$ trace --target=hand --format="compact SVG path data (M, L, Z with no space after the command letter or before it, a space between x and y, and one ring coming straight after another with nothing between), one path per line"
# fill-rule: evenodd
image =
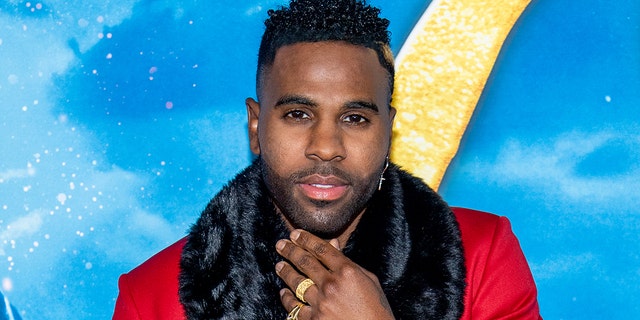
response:
M301 320L314 319L394 319L393 315L385 295L376 276L358 265L352 261L330 243L302 230L293 230L290 236L291 240L279 240L276 246L277 252L289 262L282 261L276 264L276 271L279 277L283 279L289 288L282 289L280 293L283 306L289 312L300 303L294 293L298 284L306 278L310 278L315 283L305 291L304 298L308 304L302 307L297 318ZM293 268L292 263L301 273Z

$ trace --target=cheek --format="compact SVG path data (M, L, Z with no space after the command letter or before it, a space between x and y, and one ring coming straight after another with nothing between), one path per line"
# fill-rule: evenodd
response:
M349 154L355 164L364 172L377 171L383 162L384 162L388 152L389 142L388 138L381 136L376 136L369 139L357 139L351 140L348 146Z
M270 126L268 130L259 130L259 138L261 149L261 155L270 167L281 174L295 167L293 164L300 158L304 156L303 137L298 134L290 132L274 126Z

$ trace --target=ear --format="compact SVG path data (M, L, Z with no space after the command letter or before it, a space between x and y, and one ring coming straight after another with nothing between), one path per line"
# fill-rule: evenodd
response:
M387 153L387 157L389 157L391 152L391 146L393 138L393 126L396 113L396 109L394 107L390 107L389 112L389 135L390 139L389 140L389 144Z
M246 98L245 103L247 108L248 124L248 131L250 146L251 151L256 155L260 155L260 148L258 136L258 125L259 121L260 105L257 101L252 98Z
M389 112L389 117L390 125L392 128L396 113L396 109L394 107L390 107Z
M394 107L390 107L389 112L389 129L392 135L393 130L393 126L396 113L396 109Z

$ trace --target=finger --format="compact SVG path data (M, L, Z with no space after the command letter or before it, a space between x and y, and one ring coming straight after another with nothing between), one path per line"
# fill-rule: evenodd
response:
M276 272L279 277L284 281L289 288L283 290L289 290L295 297L297 293L300 293L301 295L298 300L309 303L315 303L318 292L318 287L314 284L310 286L301 286L302 282L309 278L299 273L287 262L281 261L276 264ZM309 285L309 282L305 283Z
M280 296L281 302L284 308L287 312L289 314L293 311L296 306L301 305L301 309L305 305L297 299L291 291L292 290L286 289L282 289L280 292ZM300 313L297 314L300 315Z
M310 252L288 240L280 240L276 245L276 251L293 265L301 272L316 281L322 279L327 271L324 265ZM331 246L325 243L329 248Z
M302 304L304 309L305 304L300 301L291 290L287 289L283 289L281 290L280 291L280 302L282 302L282 307L289 312L298 305Z
M297 229L291 232L291 238L292 242L301 248L310 253L324 266L330 270L335 270L344 264L351 261L345 256L335 247L328 242L304 230Z
M331 239L329 242L333 247L341 251L340 245L338 240L336 239Z

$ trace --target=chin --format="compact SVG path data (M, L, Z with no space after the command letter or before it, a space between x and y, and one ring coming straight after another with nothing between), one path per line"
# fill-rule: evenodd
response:
M303 229L311 233L324 239L332 239L337 237L343 233L354 220L357 215L344 209L340 210L334 210L328 211L315 209L317 210L307 210L297 211L297 214L287 215L287 219L291 222L294 227Z
M347 226L345 226L341 228L331 228L321 227L313 228L315 227L301 228L323 239L328 240L332 239L337 238L346 230Z

